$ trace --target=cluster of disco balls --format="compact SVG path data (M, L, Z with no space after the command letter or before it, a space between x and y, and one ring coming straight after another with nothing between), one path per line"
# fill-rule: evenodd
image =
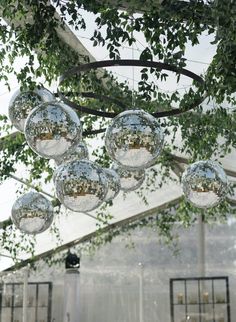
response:
M161 151L163 143L163 133L157 120L149 114L141 110L131 110L123 112L113 119L105 134L105 144L109 156L114 161L110 169L105 169L88 159L88 150L82 138L82 125L76 112L68 106L57 100L48 90L41 88L33 91L17 92L12 98L9 105L9 117L13 125L20 131L24 133L27 142L31 149L41 157L54 160L57 167L54 173L53 178L57 197L66 208L76 212L88 212L98 207L104 202L109 202L117 196L120 190L127 192L138 189L142 184L145 178L145 169L154 164ZM53 220L53 211L51 203L42 194L35 192L29 192L19 198L14 204L12 210L12 221L23 233L36 234L45 231L51 224Z
M33 91L17 92L13 97L9 105L9 116L12 123L18 130L24 133L27 142L31 149L41 157L54 160L57 166L53 178L57 197L66 208L76 212L88 212L98 207L104 202L110 201L116 197L121 189L126 192L136 190L141 186L145 178L145 169L153 165L159 156L162 149L164 136L159 122L151 115L141 110L129 110L121 113L112 120L105 134L105 144L107 152L113 163L110 169L104 169L88 159L88 151L86 145L82 139L82 125L76 112L68 106L57 100L48 90L41 88ZM202 161L189 167L183 177L183 190L188 200L198 207L208 207L216 205L224 196L227 184L227 178L222 169L213 163ZM41 194L36 192L29 192L19 198L14 204L12 210L12 219L17 228L26 233L35 234L45 231L51 224L53 220L53 209L50 201Z

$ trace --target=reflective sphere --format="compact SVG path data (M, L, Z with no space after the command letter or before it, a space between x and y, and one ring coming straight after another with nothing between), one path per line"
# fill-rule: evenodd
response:
M22 92L19 90L15 92L10 101L8 110L9 116L10 119L12 123L20 132L24 132L24 130L25 122L29 114L34 108L43 103L52 101L55 99L52 93L46 89L44 88L40 88L42 89L36 89L32 91L24 91Z
M30 234L37 234L42 232L49 228L53 221L53 207L50 201L41 194L36 192L29 192L18 198L13 205L12 210L11 217L13 222L18 229L25 233Z
M139 188L142 184L145 178L145 172L143 169L133 170L125 169L121 167L114 163L112 166L112 169L116 171L120 178L121 191L122 190L126 192L135 190Z
M146 168L152 165L160 154L163 144L163 133L157 120L151 115L141 110L130 110L121 113L113 119L106 132L105 137L105 144L108 154L112 160L116 161L121 166L130 169Z
M109 201L113 199L117 196L119 192L121 187L120 182L120 178L118 174L114 170L110 169L105 169L105 168L103 169L107 177L108 183L108 189L107 194L105 198L105 201Z
M34 109L29 115L26 121L25 128L25 137L28 144L36 153L45 158L56 158L64 154L67 150L81 141L82 135L82 130L79 118L76 113L68 106L63 103L55 102L45 103Z
M73 146L66 151L62 156L55 158L56 165L58 166L69 161L84 159L88 159L89 155L88 149L85 143L83 142L81 142L75 146Z
M212 161L199 161L189 166L183 174L182 179L182 188L185 196L187 200L195 206L199 208L209 208L215 206L221 202L228 192L228 180L226 175L224 171L221 166L217 163Z
M107 193L107 179L105 174L99 166L92 162L88 160L76 160L68 162L59 166L54 175L54 181L56 192L58 198L65 207L73 211L80 212L85 212L90 211L101 205L105 198Z

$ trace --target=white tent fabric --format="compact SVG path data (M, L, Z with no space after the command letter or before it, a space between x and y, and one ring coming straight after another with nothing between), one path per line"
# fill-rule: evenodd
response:
M199 255L198 242L198 225L194 225L187 229L177 225L175 231L179 236L178 242L179 252L176 256L172 249L164 244L159 243L158 231L148 228L141 229L137 228L132 232L131 240L135 243L135 248L127 247L129 241L122 236L117 237L110 243L97 250L93 256L84 254L81 259L81 265L79 281L80 287L79 306L80 312L76 320L70 322L89 322L93 321L102 322L112 321L117 322L138 322L163 321L170 322L170 307L171 303L170 292L170 278L199 277L198 266ZM226 224L206 225L206 277L228 276L231 304L230 308L232 321L235 321L236 308L234 304L236 299L235 288L236 284L235 261L236 250L235 243L235 231L236 225L234 217ZM30 270L29 282L42 282L49 281L53 282L52 305L52 321L61 322L67 322L62 320L63 312L63 302L65 270L64 262L50 267L43 261L39 261L36 266L37 270ZM218 302L215 309L215 318L217 322L222 318L227 322L227 305ZM225 297L225 285L221 281L214 284L215 297ZM188 288L187 300L191 301L198 296L194 283L189 283ZM205 320L214 321L210 317L212 313L212 304L210 300L208 305L202 306ZM175 306L175 314L178 321L185 321L184 306ZM174 303L177 303L178 295L184 293L184 286L180 283L173 295ZM212 286L210 282L205 282L204 289L212 299ZM198 305L193 304L188 307L189 312L194 316L198 310ZM15 281L13 276L10 281Z

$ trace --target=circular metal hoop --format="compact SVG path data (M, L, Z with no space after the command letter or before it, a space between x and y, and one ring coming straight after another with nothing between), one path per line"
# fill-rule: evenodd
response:
M82 106L75 103L66 98L63 94L59 89L61 84L67 79L72 76L81 74L81 73L106 67L128 66L143 67L154 68L160 70L165 70L173 72L190 78L196 81L201 85L205 84L203 79L198 75L186 69L176 67L165 63L150 61L133 60L110 60L94 62L86 64L82 64L78 66L72 68L67 71L61 76L59 80L59 84L57 92L59 97L68 105L75 109L77 109L81 112L93 115L107 118L111 118L115 117L118 113L102 111L95 110L86 106ZM189 104L187 108L174 108L170 110L152 113L153 117L160 118L170 116L178 115L193 109L199 105L204 101L207 96L206 92L205 94L200 97L197 97L193 102ZM119 106L123 111L125 107L124 104L117 99L91 92L81 93L81 97L91 98L95 98L104 101L112 102Z

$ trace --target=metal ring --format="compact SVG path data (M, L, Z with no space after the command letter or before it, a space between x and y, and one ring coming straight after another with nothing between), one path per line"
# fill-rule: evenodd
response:
M101 61L84 64L71 68L62 75L59 80L59 85L57 91L59 96L64 102L70 106L75 109L79 109L81 112L93 115L98 116L109 118L115 117L119 113L112 112L100 111L84 106L79 105L67 99L59 89L60 86L65 80L74 75L77 75L91 70L95 70L99 68L121 66L131 66L142 67L155 68L161 70L166 70L174 72L178 74L186 76L196 81L201 85L205 84L204 80L198 75L186 69L180 68L169 64L158 62L151 61L133 60L108 60L104 61ZM205 94L197 98L190 104L185 108L177 108L170 110L152 113L153 117L160 118L170 116L178 115L193 109L199 105L204 101L208 94L204 93ZM117 99L111 98L107 96L94 93L91 92L87 93L81 93L81 96L90 98L94 98L107 101L114 103L123 109L125 108L125 105Z

